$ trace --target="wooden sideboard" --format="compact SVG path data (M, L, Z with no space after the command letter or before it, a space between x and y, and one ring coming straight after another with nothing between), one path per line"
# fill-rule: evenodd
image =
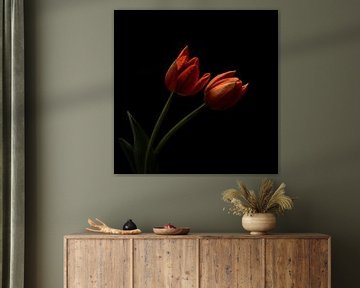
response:
M203 233L180 236L161 236L153 234L142 234L134 236L121 236L90 234L80 234L68 235L64 237L64 288L171 288L175 287L188 288L291 288L331 288L331 240L329 236L321 234L275 234L259 236L252 236L245 234L210 234Z

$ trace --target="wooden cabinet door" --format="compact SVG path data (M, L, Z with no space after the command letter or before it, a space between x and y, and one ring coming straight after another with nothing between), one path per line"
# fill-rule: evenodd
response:
M311 239L310 242L310 265L311 269L310 270L310 288L327 288L331 286L330 271L331 270L330 240L326 239Z
M159 237L152 235L145 234L134 237L99 235L77 235L65 237L64 288L71 288L291 288L327 288L331 287L330 238L320 234L280 235L266 235L262 237L253 237L246 235L233 236L221 235L195 235Z
M324 288L328 287L328 274L329 276L328 261L328 239L266 239L266 288L286 288L290 287L295 288L302 288L306 287L313 288Z
M65 274L65 287L70 288L127 288L131 287L131 251L130 240L102 240L88 239L68 239L67 242L66 256L67 262Z
M202 239L200 242L200 287L205 288L257 288L264 287L264 278L263 243L261 239Z
M134 240L134 288L193 288L197 287L197 277L198 273L197 264L197 246L198 240L194 239L169 239L148 239Z
M266 288L286 288L290 287L295 288L300 288L309 287L309 268L310 270L309 261L309 240L303 239L266 239Z

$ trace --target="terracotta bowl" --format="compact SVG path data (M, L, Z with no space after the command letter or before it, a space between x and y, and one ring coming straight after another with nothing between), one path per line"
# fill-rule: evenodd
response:
M185 227L169 228L158 227L154 227L153 230L154 233L158 235L185 235L189 233L190 229L189 227Z

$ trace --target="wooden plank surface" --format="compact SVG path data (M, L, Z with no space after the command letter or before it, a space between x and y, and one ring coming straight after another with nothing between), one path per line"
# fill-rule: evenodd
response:
M331 237L328 235L317 233L300 233L278 234L256 235L251 235L247 233L191 233L187 235L157 235L153 233L144 233L137 235L112 235L97 233L83 232L85 233L77 233L73 234L65 235L65 239L202 239L206 238L227 239L310 239L328 239Z
M123 236L96 234L76 234L64 236L64 288L135 288L166 288L171 287L200 288L250 288L254 287L259 288L331 288L331 240L329 236L322 234L275 234L256 236L251 236L247 234L223 234L205 233L175 236L147 234Z
M192 239L176 239L170 238L168 239L148 239L134 240L134 288L140 288L197 288L197 241Z
M131 275L130 240L117 240L75 239L67 239L67 270L65 282L66 288L131 288Z
M310 241L310 288L328 288L329 270L330 263L329 254L329 241L324 239L314 239Z
M264 287L263 268L264 264L263 257L263 247L261 239L205 239L200 241L200 287L223 288L260 288Z
M311 240L305 239L266 239L266 253L265 257L266 277L266 288L302 288L309 287L310 279L309 271L310 269L310 253L309 249Z

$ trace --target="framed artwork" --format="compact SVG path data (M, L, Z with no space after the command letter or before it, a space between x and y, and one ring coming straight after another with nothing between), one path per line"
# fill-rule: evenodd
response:
M274 10L116 10L114 14L114 174L278 174L278 12Z

